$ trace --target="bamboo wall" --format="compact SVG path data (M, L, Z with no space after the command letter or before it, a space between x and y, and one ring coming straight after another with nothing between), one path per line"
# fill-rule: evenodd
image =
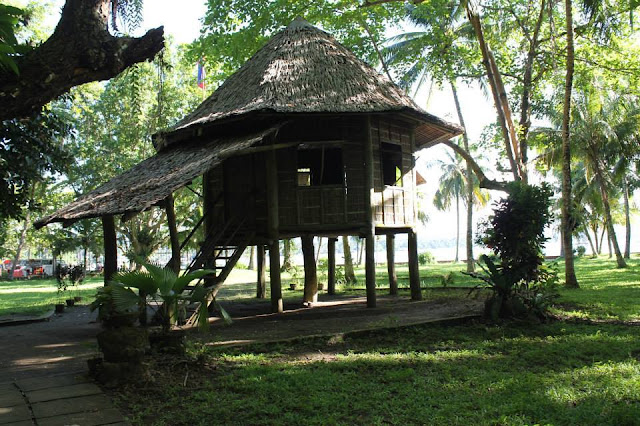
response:
M279 219L281 233L291 235L309 232L326 233L332 230L359 229L365 225L365 179L364 148L367 136L366 132L370 130L374 151L374 220L377 227L409 227L414 223L413 201L415 185L413 165L411 130L408 126L401 126L388 120L373 119L371 128L367 131L362 115L351 118L331 118L303 121L281 132L273 143L280 144L292 143L297 145L277 150ZM209 173L209 183L225 193L224 199L213 208L216 213L224 212L225 220L240 215L248 217L247 225L253 228L260 237L266 235L266 153L256 153L226 160L222 172L218 169ZM304 148L341 147L343 184L308 186L298 186L299 147L296 143L302 143ZM383 186L382 158L380 146L382 142L402 147L403 186Z

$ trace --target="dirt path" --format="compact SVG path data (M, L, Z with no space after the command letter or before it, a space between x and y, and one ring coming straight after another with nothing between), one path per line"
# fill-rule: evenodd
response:
M95 314L90 313L88 307L82 306L68 308L63 315L54 315L47 321L20 325L0 327L0 339L2 346L0 353L0 382L15 380L38 376L87 371L86 360L97 352L97 347L95 337L101 327L95 321Z

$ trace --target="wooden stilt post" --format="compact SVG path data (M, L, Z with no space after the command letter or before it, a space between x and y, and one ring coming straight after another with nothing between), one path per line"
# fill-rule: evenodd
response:
M390 295L398 295L398 283L396 271L395 266L395 234L387 234L386 238L387 260L387 265L389 281L390 291Z
M272 312L283 312L283 307L281 283L280 258L279 237L279 212L277 158L275 149L266 153L267 205L267 220L268 224L267 231L271 241L269 245L270 259L270 279L271 301Z
M272 312L277 313L283 312L283 305L281 285L280 262L280 254L279 241L277 240L271 243L269 248L270 266L270 282L271 304Z
M169 231L172 256L170 261L172 270L178 275L180 271L181 261L180 244L178 235L174 205L174 199L172 193L165 198L165 209Z
M335 293L335 286L336 282L335 275L336 270L335 247L337 238L330 237L328 240L328 294L333 296Z
M104 282L106 286L113 276L117 271L117 244L115 226L114 217L110 215L108 216L103 216L102 221L104 245Z
M409 270L409 274L411 294L411 300L422 300L422 295L420 285L419 266L418 262L417 243L417 235L415 230L411 229L408 234L408 250Z
M309 304L317 302L318 284L317 273L313 241L313 236L307 235L303 235L301 238L304 263L304 288L303 303L307 303Z
M265 246L261 244L257 246L257 290L256 297L262 299L266 297L266 273L265 250Z
M365 167L365 219L366 223L365 236L366 241L365 254L366 296L367 294L367 307L373 308L376 307L375 275L375 228L373 202L374 183L373 144L371 134L371 117L367 116L365 123L366 131L366 140L364 153Z

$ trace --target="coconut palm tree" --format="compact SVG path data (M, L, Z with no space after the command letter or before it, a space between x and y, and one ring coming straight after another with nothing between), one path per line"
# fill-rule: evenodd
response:
M489 201L489 196L488 192L480 189L477 178L469 184L462 157L456 154L452 154L447 151L447 161L439 160L436 163L442 172L440 179L440 185L434 196L434 204L437 209L443 211L450 209L454 202L456 210L456 247L455 262L459 260L460 201L462 200L464 204L468 203L466 196L469 187L471 187L473 196L472 202L481 205L485 205Z
M626 120L635 120L635 114L632 118L624 115L625 96L608 96L604 90L591 90L587 88L576 97L572 130L572 141L574 149L579 151L587 169L587 179L596 184L600 192L607 231L616 259L618 267L627 267L621 252L615 232L612 214L612 203L611 196L615 194L616 184L614 178L615 169L623 155L622 148L622 140L628 136L627 132L630 127L626 124Z

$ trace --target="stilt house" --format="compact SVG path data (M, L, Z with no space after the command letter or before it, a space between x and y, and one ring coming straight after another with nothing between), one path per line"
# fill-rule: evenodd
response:
M356 235L366 237L366 281L368 306L375 306L374 234L388 235L390 273L393 277L393 235L400 233L409 234L410 283L414 300L420 298L415 227L417 223L415 153L426 145L449 139L461 133L461 128L424 112L400 89L326 33L299 18L274 36L206 100L171 129L154 136L157 154L35 224L40 227L52 222L68 223L86 217L102 217L105 230L106 275L114 268L115 248L114 215L123 215L123 221L135 213L171 202L172 193L204 174L203 190L205 241L190 268L215 267L220 271L209 284L219 286L247 246L258 245L259 265L264 271L264 248L269 250L272 309L282 311L279 240L285 238L322 236L329 237L329 291L332 292L336 236ZM172 241L175 258L179 245L174 237ZM310 289L312 298L317 289Z

